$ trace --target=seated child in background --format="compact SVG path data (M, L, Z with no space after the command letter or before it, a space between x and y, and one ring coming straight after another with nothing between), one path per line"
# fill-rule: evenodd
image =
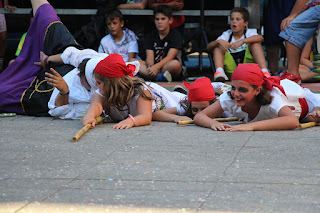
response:
M230 78L232 73L239 63L257 63L265 74L268 76L270 76L266 63L264 55L263 50L260 43L263 41L263 37L257 33L257 29L247 29L249 17L249 13L247 9L240 7L236 7L231 10L230 17L230 29L222 33L222 35L217 38L217 40L210 42L207 47L207 51L213 51L214 61L216 69L214 76L214 81L225 81Z
M105 53L109 54L116 53L120 54L123 58L125 62L136 60L136 57L139 51L138 46L137 37L133 32L128 29L121 29L124 25L123 15L120 10L116 9L111 11L106 14L106 23L110 34L101 39L100 44L98 51L100 53Z
M192 84L185 82L184 81L184 85L189 89L187 96L182 99L177 105L173 107L155 111L153 114L152 119L156 121L175 122L186 120L191 120L196 114L200 112L211 104L217 100L214 87L218 89L222 86L223 83L211 83L210 79L206 77L203 78L200 78L195 80ZM224 113L223 117L228 117L231 115Z
M182 38L179 32L174 29L170 29L170 25L173 21L172 16L172 10L169 6L163 5L157 6L154 11L155 23L157 30L153 31L150 35L146 36L145 44L146 54L146 61L141 61L141 64L139 74L142 77L149 80L164 81L172 81L172 78L176 78L180 76L182 66L177 56L182 46Z
M320 101L314 94L307 90L303 89L294 82L287 80L283 80L280 86L280 81L278 77L273 76L268 78L264 75L258 65L250 63L251 64L239 64L233 73L231 79L232 88L230 92L223 93L220 97L220 99L195 116L194 120L195 124L216 130L229 131L243 131L266 130L288 130L297 128L299 125L299 120L315 121L320 122ZM228 124L224 124L211 119L219 116L223 111L228 111L236 117L250 123L232 126ZM286 92L281 85L286 85Z

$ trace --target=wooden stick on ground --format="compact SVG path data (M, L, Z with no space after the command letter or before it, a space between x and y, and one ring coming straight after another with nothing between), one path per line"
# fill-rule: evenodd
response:
M229 117L227 118L214 118L214 120L221 122L236 121L240 120L236 117ZM192 120L184 120L182 121L178 121L177 124L178 125L192 124L195 122Z
M91 128L91 124L88 124L81 129L73 136L72 140L73 142L77 142L82 135ZM103 119L101 116L99 116L94 120L96 121L96 125L102 123Z
M309 122L307 123L303 123L298 126L303 129L306 128L312 127L318 125L320 125L320 123L313 122Z

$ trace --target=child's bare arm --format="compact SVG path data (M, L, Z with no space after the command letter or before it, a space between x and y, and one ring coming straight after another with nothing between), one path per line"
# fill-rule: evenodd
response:
M102 107L103 97L102 96L96 93L95 93L91 102L91 104L89 110L88 109L87 113L82 120L82 125L84 126L87 124L91 124L93 128L94 126L95 128L95 118L101 115L103 111L103 105Z
M278 114L279 117L271 119L254 122L246 124L244 124L236 125L226 129L228 131L247 131L276 130L289 130L297 128L299 125L299 121L297 117L296 117L288 106L283 106L285 107L282 107Z
M174 48L170 48L166 57L165 57L159 62L153 65L156 68L160 70L161 70L163 66L164 66L170 61L174 59L176 59L174 58L178 55L179 51L178 49Z
M259 43L263 41L264 40L263 36L259 35L255 35L250 37L240 40L247 44L254 43Z
M58 62L63 62L62 58L61 57L62 54L61 53L59 54L48 56L44 53L45 52L40 51L40 62L34 62L35 65L41 66L45 68L46 68L47 64L49 61Z
M315 122L320 123L320 107L315 107L311 113L307 116L307 121L310 122Z
M147 48L146 53L146 62L147 68L153 65L154 63L154 51L152 50L148 50Z
M194 120L195 124L201 126L213 129L213 130L218 131L216 130L223 131L227 129L225 128L232 127L228 124L221 123L212 119L215 118L221 115L223 111L223 110L220 104L220 101L218 100L197 114L195 115Z
M146 8L148 3L148 0L141 0L141 2L129 3L124 4L120 4L118 7L118 9L140 9L142 10Z
M190 120L192 119L186 116L179 116L176 107L172 107L174 108L171 108L160 110L155 111L152 115L152 120L156 121L171 122L177 122L183 120Z
M139 96L139 98L137 100L137 107L138 115L134 117L129 116L128 118L118 123L111 128L115 129L128 129L134 126L141 126L148 125L151 123L152 117L152 104L151 100L149 100L141 96ZM144 91L145 94L149 97L151 97L151 95L149 91Z

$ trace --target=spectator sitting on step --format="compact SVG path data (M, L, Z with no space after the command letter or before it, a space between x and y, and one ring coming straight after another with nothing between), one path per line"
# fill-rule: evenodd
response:
M213 51L214 59L216 70L214 77L214 81L225 81L230 79L231 75L239 63L258 63L265 75L270 76L269 72L267 68L266 62L261 44L260 44L263 40L262 36L258 34L256 29L247 29L249 17L249 13L248 10L242 7L236 7L231 10L230 17L230 29L222 33L222 35L217 38L217 40L210 42L207 47L207 51Z
M159 5L154 11L156 29L150 35L146 36L145 44L144 46L146 50L146 61L141 61L141 64L139 74L142 77L149 80L164 81L172 81L172 78L178 78L181 73L182 65L177 57L180 50L182 46L182 39L180 33L174 29L171 28L170 25L173 21L172 16L172 10L169 6L163 5Z

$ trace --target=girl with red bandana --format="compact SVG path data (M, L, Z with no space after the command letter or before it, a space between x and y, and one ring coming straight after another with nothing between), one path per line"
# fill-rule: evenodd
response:
M95 124L95 118L103 113L103 110L115 122L120 122L113 126L113 129L127 129L136 126L150 125L152 117L152 102L154 99L147 87L141 79L132 76L135 68L130 65L126 65L122 57L118 54L111 54L103 60L100 61L94 69L94 76L96 80L96 86L99 88L94 95L90 107L82 121L83 126L90 123L94 128Z
M210 79L206 77L200 78L195 80L192 84L184 82L185 87L188 88L188 92L187 96L177 103L177 106L160 110L155 111L152 116L152 119L156 121L172 122L176 122L184 120L191 120L196 114L200 112L211 104L217 100L215 93L214 84L218 84L223 84L221 83L211 83ZM224 113L223 117L227 117L231 115ZM217 89L220 85L217 85Z
M292 83L286 91L281 87L279 77L265 77L257 64L239 64L232 75L231 80L232 90L221 95L219 100L195 116L194 120L195 124L216 130L229 131L242 131L265 130L285 130L294 129L299 126L299 119L305 119L309 121L320 121L319 99L314 98L312 94L304 92L304 90L296 84L290 81L284 81L284 84L288 82ZM249 123L232 126L215 121L212 118L219 116L224 111L229 111L232 115Z

